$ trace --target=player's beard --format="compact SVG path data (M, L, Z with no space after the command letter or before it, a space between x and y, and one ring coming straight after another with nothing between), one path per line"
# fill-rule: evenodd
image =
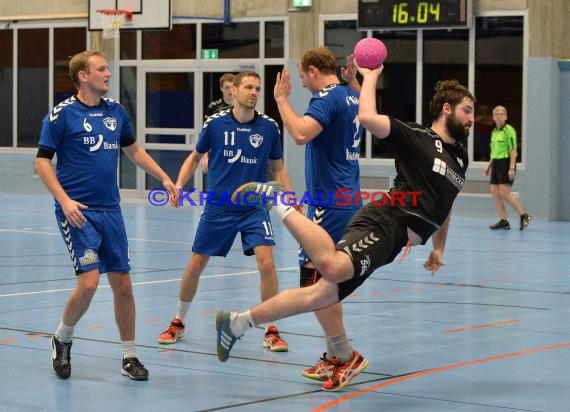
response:
M464 123L462 123L456 119L455 112L451 116L447 117L446 122L446 127L451 137L457 141L462 142L460 143L465 143L469 135L469 127L466 127Z

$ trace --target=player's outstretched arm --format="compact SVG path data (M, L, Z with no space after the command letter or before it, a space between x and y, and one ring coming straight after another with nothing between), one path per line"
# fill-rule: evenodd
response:
M358 70L363 77L363 81L359 98L359 106L358 117L361 124L375 136L382 139L388 136L390 132L390 121L389 117L378 113L376 106L376 90L377 80L383 69L383 64L381 66L373 70L359 67Z
M445 220L438 230L435 231L432 236L432 241L433 249L430 253L424 264L424 268L432 273L433 276L440 268L444 266L443 259L443 255L450 221L451 215L451 211Z
M178 204L178 191L170 178L156 162L137 142L122 149L125 153L135 164L143 169L157 179L161 181L165 189L169 192L170 200L172 204Z

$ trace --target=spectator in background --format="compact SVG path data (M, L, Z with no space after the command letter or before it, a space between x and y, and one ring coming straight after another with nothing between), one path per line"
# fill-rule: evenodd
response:
M233 106L233 86L234 74L230 73L224 73L219 80L220 90L222 93L222 98L212 101L208 106L204 116L204 120L216 113L229 108ZM201 158L200 165L204 174L208 173L208 162L209 158L207 153Z

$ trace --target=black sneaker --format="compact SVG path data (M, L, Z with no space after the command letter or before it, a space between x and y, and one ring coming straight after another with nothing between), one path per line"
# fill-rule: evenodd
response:
M532 216L531 216L526 213L524 213L524 214L520 216L520 230L524 230L529 224L532 219Z
M508 221L503 219L501 219L501 220L494 224L488 227L491 229L494 230L502 229L505 230L510 230L510 225Z
M129 377L131 379L138 381L143 381L148 380L149 372L139 360L135 357L130 357L128 358L124 358L122 362L122 374Z
M62 379L68 379L71 373L70 355L70 351L72 344L71 340L69 343L61 342L53 335L51 340L52 348L52 368L57 376Z

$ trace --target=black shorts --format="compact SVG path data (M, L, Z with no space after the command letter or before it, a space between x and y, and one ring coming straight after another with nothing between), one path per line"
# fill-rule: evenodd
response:
M513 185L514 179L510 181L508 174L510 166L510 158L505 158L501 159L493 159L491 172L491 176L490 183L494 185L504 184L509 185Z
M353 278L338 284L339 294L339 301L343 300L362 284L376 269L392 262L401 251L408 241L407 227L397 218L394 207L389 205L379 206L369 203L362 208L351 220L342 238L336 245L337 250L347 253L351 258L354 269Z

